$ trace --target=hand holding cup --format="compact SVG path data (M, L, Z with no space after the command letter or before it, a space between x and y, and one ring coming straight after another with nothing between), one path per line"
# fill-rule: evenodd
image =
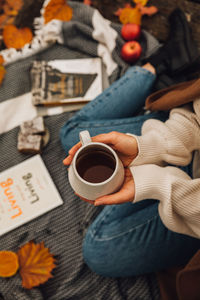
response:
M119 158L119 163L117 164L118 172L113 172L116 176L111 175L105 185L101 183L96 183L102 192L100 193L84 194L77 190L77 185L81 185L76 183L75 192L79 194L80 198L86 201L91 197L95 205L108 204L117 204L132 201L135 193L134 188L134 181L132 175L130 171L127 167L137 155L138 151L137 140L132 136L117 132L111 132L106 134L101 134L91 138L91 141L89 136L89 141L85 141L85 145L88 142L94 145L99 144L107 147L108 154L114 155L113 158L118 160ZM71 176L74 171L74 169L72 173L72 166L74 162L74 158L78 156L77 153L83 147L87 148L86 145L81 146L84 142L83 140L70 148L69 154L63 162L66 165L70 165L69 172L69 178L71 185L74 177L74 174ZM108 191L101 189L103 186L109 186L113 188ZM112 184L120 177L120 179L116 187ZM91 185L96 185L92 182L87 188L91 189ZM111 152L114 150L114 154L109 151L111 147ZM103 150L97 147L96 150Z

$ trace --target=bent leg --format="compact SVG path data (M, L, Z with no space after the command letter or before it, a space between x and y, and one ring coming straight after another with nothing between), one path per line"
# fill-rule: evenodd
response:
M112 84L98 96L79 111L75 117L81 118L83 120L90 120L113 119L133 116L144 106L146 98L150 93L154 82L156 77L154 74L143 68L135 66L136 67L130 67L124 75L119 79Z
M60 136L63 146L67 143L68 137L69 132L77 126L82 122L92 121L111 120L127 118L134 116L145 104L146 97L150 94L152 86L155 80L155 75L143 68L139 67L131 67L120 79L115 82L108 88L104 91L96 98L86 105L69 120L61 129Z
M92 270L102 276L115 277L121 277L134 276L152 272L187 263L188 261L200 247L200 240L184 235L173 232L167 229L163 224L158 213L158 202L153 200L145 200L136 204L128 203L120 205L106 206L89 228L86 234L83 245L83 254L85 261Z

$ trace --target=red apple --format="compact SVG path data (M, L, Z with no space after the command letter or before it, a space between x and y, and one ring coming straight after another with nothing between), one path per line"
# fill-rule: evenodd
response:
M129 63L133 63L137 61L139 58L142 52L142 48L138 41L128 41L122 46L121 51L121 56L125 61Z
M123 38L123 39L128 41L135 40L139 39L139 38L141 34L141 26L137 24L132 23L128 23L123 25L121 31L121 35Z

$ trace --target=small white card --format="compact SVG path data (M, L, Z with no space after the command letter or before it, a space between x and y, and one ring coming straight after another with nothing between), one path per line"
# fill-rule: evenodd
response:
M0 173L0 236L37 217L45 213L62 204L63 202L51 177L40 155L36 155L28 159L23 162Z

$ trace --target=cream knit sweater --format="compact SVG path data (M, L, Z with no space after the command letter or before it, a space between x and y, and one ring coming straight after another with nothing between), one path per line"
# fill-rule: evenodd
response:
M131 171L135 182L135 194L134 203L146 199L154 199L159 200L159 214L164 224L173 231L189 235L195 237L200 238L200 99L199 99L188 105L178 108L172 110L169 119L164 123L158 120L151 119L146 121L143 126L141 136L135 136L138 142L139 153L130 166ZM184 172L175 166L183 166L189 164L193 157L193 179ZM174 166L168 166L169 163Z

